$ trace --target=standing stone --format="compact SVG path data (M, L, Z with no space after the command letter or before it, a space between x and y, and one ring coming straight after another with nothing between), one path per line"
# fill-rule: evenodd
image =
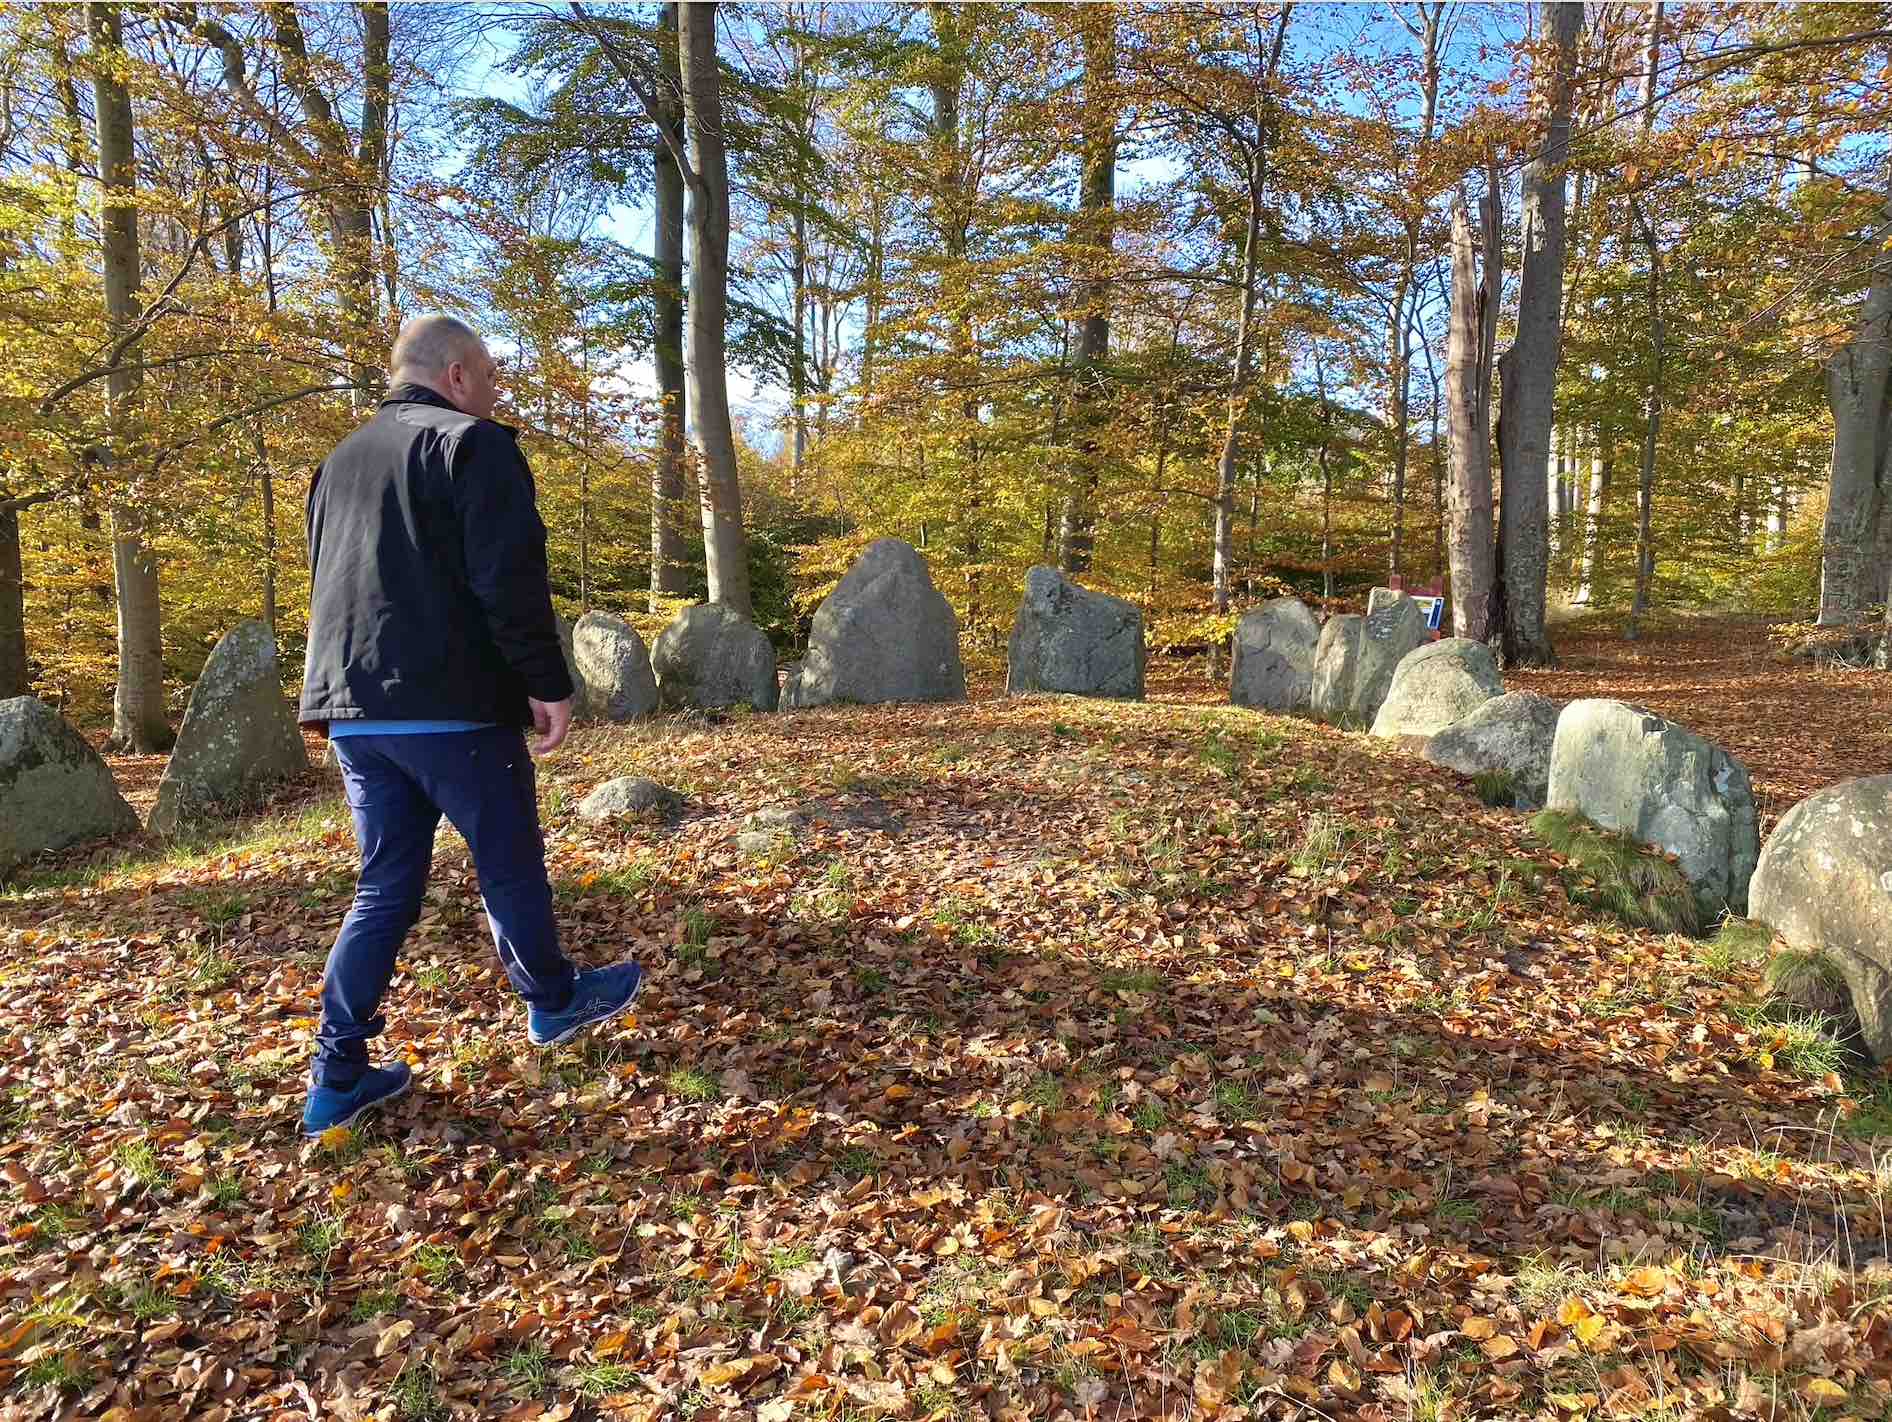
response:
M1312 695L1316 651L1321 633L1308 607L1295 597L1278 597L1244 614L1235 631L1231 668L1230 701L1236 705L1283 713L1304 713L1309 707Z
M710 602L692 607L679 614L658 637L652 655L659 706L665 710L712 710L745 705L759 711L776 711L779 699L775 653L767 636L752 622L727 606Z
M1430 736L1423 753L1426 759L1469 777L1488 772L1504 772L1512 776L1516 808L1527 811L1542 808L1547 798L1552 748L1560 709L1557 702L1532 692L1512 692L1483 702L1467 715Z
M183 724L161 781L148 827L155 833L171 834L189 819L206 815L261 783L303 773L308 769L306 753L291 707L282 692L275 639L265 624L252 618L239 623L214 647L191 693Z
M863 704L900 701L960 701L966 698L966 682L959 651L957 621L949 604L932 583L926 561L906 542L886 537L871 543L814 615L807 652L789 704L799 708L841 703Z
M1311 701L1314 714L1335 724L1365 728L1373 723L1387 694L1399 661L1428 640L1424 614L1410 596L1402 592L1394 602L1363 618L1353 614L1331 618L1323 629L1316 651Z
M1406 595L1400 590L1377 585L1370 590L1368 599L1367 612L1369 616L1397 602L1400 597Z
M1799 803L1782 818L1762 849L1749 891L1749 913L1796 947L1825 956L1842 972L1861 1025L1864 1044L1878 1063L1892 1062L1892 775L1843 781Z
M572 633L572 659L579 674L575 684L582 688L581 698L589 713L614 723L624 723L655 712L659 697L649 654L638 632L620 617L596 610L582 615Z
M1744 913L1759 847L1756 809L1748 771L1725 750L1648 711L1615 700L1587 699L1570 703L1560 715L1553 745L1547 804L1550 810L1574 812L1606 829L1623 832L1674 855L1695 889L1705 920L1728 909Z
M35 854L91 839L137 830L138 818L120 794L105 762L57 711L31 696L0 699L0 877Z
M1389 690L1372 724L1372 734L1382 737L1431 736L1503 693L1502 679L1490 648L1480 642L1456 637L1425 643L1409 653L1397 664Z
M564 617L555 615L556 632L560 643L561 651L573 689L573 713L575 719L582 719L591 713L586 700L585 686L575 657L575 627Z
M1346 719L1358 668L1361 635L1366 619L1356 613L1331 616L1321 627L1314 656L1310 692L1310 709L1315 716L1331 723L1340 723Z
M1144 694L1145 652L1142 612L1127 600L1084 589L1051 566L1041 565L1030 568L1009 645L1007 694L1050 692L1141 700Z

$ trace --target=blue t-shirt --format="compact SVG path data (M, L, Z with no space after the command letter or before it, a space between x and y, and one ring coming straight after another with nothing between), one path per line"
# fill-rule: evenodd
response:
M394 735L427 734L470 731L489 728L496 723L458 720L394 720L354 719L350 720L331 720L328 724L328 733L331 738L367 735Z

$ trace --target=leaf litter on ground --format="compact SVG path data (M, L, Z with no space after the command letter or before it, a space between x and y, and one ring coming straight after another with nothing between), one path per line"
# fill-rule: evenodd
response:
M1483 805L1473 785L1357 735L1226 707L1198 674L1160 671L1148 705L978 695L970 706L861 708L581 731L542 771L549 855L569 950L588 965L636 952L652 973L635 1018L558 1052L535 1052L491 952L463 843L443 832L428 901L388 1000L386 1048L417 1065L416 1091L359 1127L306 1143L295 1136L323 960L352 888L352 841L332 782L310 783L232 832L185 846L72 855L0 897L0 985L12 1029L0 1050L6 1238L0 1260L0 1383L9 1417L1152 1417L1881 1416L1889 1398L1886 1107L1872 1085L1804 1069L1752 1003L1759 967L1589 910L1525 818ZM598 829L571 812L597 782L642 773L691 796L680 822ZM800 811L763 849L737 847L747 816L772 805Z

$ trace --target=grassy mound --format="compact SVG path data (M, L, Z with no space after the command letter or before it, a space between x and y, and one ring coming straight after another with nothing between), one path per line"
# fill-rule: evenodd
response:
M1604 830L1582 817L1567 812L1546 810L1533 817L1530 825L1552 850L1571 862L1566 877L1572 901L1607 912L1629 924L1662 932L1698 935L1702 929L1700 908L1693 889L1679 865L1658 851L1642 845L1626 834Z

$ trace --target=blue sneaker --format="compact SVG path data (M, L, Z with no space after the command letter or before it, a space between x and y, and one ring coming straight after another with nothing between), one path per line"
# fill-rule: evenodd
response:
M592 1025L615 1018L630 1008L642 985L643 972L634 961L577 973L571 1005L562 1012L549 1012L532 1005L528 1010L528 1037L532 1046L545 1047L561 1044Z
M371 1069L351 1087L346 1089L316 1086L309 1091L302 1120L302 1133L306 1136L319 1136L328 1129L351 1124L366 1111L406 1093L411 1086L412 1072L405 1063L397 1063L391 1066Z

